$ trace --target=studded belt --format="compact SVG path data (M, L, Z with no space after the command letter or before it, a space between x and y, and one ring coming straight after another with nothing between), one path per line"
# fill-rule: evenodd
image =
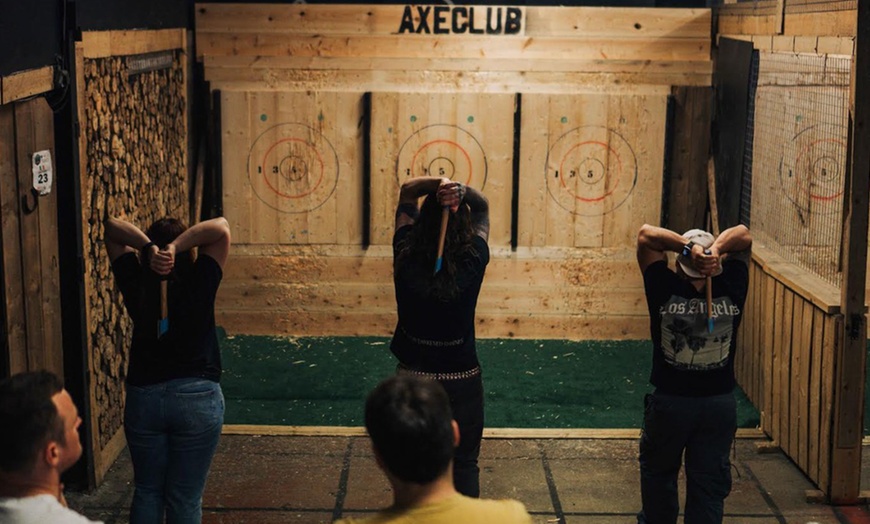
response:
M447 381L468 379L481 375L481 370L479 365L467 371L438 373L425 372L411 369L400 363L397 367L397 374L405 374L418 376L438 381Z

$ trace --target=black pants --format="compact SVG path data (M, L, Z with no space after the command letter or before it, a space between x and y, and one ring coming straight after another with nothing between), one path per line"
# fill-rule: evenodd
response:
M484 424L484 400L482 376L478 375L467 379L439 381L449 396L454 419L458 422L460 434L460 442L454 457L454 483L457 490L464 495L477 498L480 494L478 461Z
M708 397L686 397L663 394L657 392L646 396L644 422L640 443L641 488L643 508L637 519L639 524L676 524L679 510L677 480L684 456L686 471L686 498L684 519L686 524L719 524L723 521L724 501L730 492L732 484L730 459L729 454L736 430L736 403L733 393Z

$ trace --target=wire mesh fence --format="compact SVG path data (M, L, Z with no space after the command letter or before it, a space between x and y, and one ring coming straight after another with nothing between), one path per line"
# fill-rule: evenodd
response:
M837 11L852 10L857 9L857 0L785 0L784 9L786 13L817 13ZM779 7L776 0L737 0L737 3L726 3L722 1L715 1L713 5L717 5L722 9L727 10L729 14L741 14L762 15L775 13Z
M785 5L785 13L816 13L836 11L853 10L857 9L857 0L788 0Z
M753 233L781 256L836 286L840 285L843 206L847 160L848 124L848 103L851 59L847 57L761 52L759 56L754 117L751 174L751 195L750 212Z

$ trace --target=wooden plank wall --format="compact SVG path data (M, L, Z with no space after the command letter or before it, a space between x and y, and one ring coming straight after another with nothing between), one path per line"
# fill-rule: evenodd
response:
M43 97L0 106L0 203L2 255L3 305L3 343L8 349L9 361L3 366L10 374L24 371L47 369L63 377L63 349L61 329L60 290L58 255L57 192L36 198L32 192L32 157L37 152L47 150L52 154L54 178L58 176L54 146L53 112Z
M727 4L719 7L715 38L726 37L752 41L757 49L761 50L844 55L852 55L857 13L854 2L838 0L809 3L804 0L768 0L742 4ZM778 12L778 6L783 10Z
M29 97L50 91L54 86L54 76L55 70L53 66L47 66L40 68L17 72L0 78L0 104L6 104Z
M711 78L709 9L512 8L523 21L516 34L456 34L456 24L435 34L435 18L464 21L474 12L479 29L487 13L504 17L508 7L415 7L375 5L196 4L197 51L212 89L221 90L224 208L234 233L234 252L219 295L218 322L232 332L305 335L389 335L395 323L390 245L399 183L407 177L443 173L481 189L490 201L492 259L478 309L479 337L591 338L648 338L648 319L634 256L635 233L642 223L660 221L667 98L673 86L710 86ZM362 151L364 122L369 122L369 151ZM422 32L410 34L399 30L403 20ZM335 185L332 195L317 195L316 191ZM370 158L370 173L362 173L365 155ZM293 167L305 174L292 181ZM367 231L371 246L360 245Z
M742 344L735 358L735 370L744 391L760 412L762 429L807 475L826 494L831 486L831 450L829 445L833 416L835 364L834 355L842 337L842 316L839 311L839 292L835 287L807 274L804 270L787 262L766 247L763 239L755 239L750 270L750 289L739 334Z
M103 223L107 216L123 217L145 228L156 219L166 216L189 217L187 153L187 84L186 31L182 29L152 31L85 32L76 47L76 91L81 129L79 137L82 205L85 303L91 420L95 483L99 483L125 445L123 429L124 381L128 361L132 323L124 310L110 270L103 243ZM131 74L129 56L170 51L170 66Z
M531 7L517 8L524 18L519 35L440 34L398 34L406 6L366 5L196 4L196 41L198 58L203 59L212 89L257 90L310 90L432 92L520 92L575 93L583 89L630 90L636 86L710 85L710 11L705 9L562 8ZM459 13L453 17L446 7L419 7L427 10L427 27L434 31L434 8L446 19L468 20ZM476 6L477 29L484 27L486 10L505 17L506 7ZM421 18L417 8L409 8L417 29Z

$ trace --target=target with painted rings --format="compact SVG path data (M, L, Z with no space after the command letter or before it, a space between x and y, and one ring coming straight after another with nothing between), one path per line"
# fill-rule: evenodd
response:
M478 140L469 132L457 126L448 124L432 124L415 132L404 141L397 156L396 175L399 185L411 178L426 176L446 177L482 191L486 183L488 166L484 149Z
M545 175L548 193L557 205L573 214L583 216L598 216L610 213L625 203L636 187L638 175L637 160L633 149L623 136L614 130L603 126L581 126L567 132L558 138L548 152L545 167Z
M779 182L785 196L802 211L823 214L835 214L841 212L844 189L847 146L845 129L837 128L840 136L836 137L827 132L820 136L821 127L814 125L805 128L797 133L789 142L785 143L779 165Z
M327 202L334 192L338 182L339 168L338 156L328 139L310 126L300 123L282 123L268 129L257 137L250 148L247 164L248 179L254 194L264 205L283 213L305 213L315 210Z

